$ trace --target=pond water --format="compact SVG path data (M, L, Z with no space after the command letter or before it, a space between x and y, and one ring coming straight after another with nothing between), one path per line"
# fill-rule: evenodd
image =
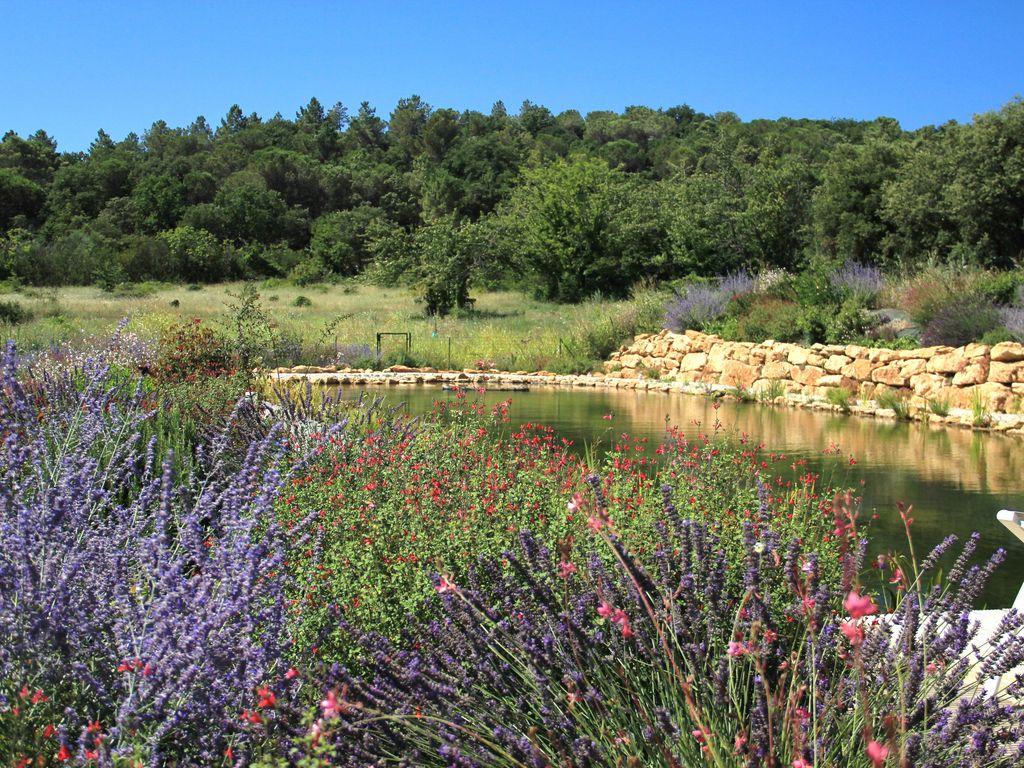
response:
M1011 606L1024 577L1024 545L994 519L999 509L1024 509L1024 446L1015 438L919 423L899 423L798 409L710 399L677 393L540 388L527 392L488 392L481 397L489 405L510 398L512 424L531 422L549 425L580 449L593 445L599 452L622 432L660 442L668 421L690 436L709 432L717 418L726 434L745 435L764 444L766 450L808 460L811 467L834 485L863 489L862 520L877 513L869 532L872 553L907 548L896 502L912 503L914 546L920 557L950 533L964 540L975 530L982 535L978 557L986 557L999 547L1007 549L1007 562L998 570L983 598L987 608ZM412 415L429 411L436 400L454 397L453 393L430 387L388 388L388 403L403 403Z

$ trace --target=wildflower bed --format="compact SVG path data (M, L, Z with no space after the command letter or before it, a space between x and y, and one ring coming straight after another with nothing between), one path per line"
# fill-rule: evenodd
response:
M4 765L331 765L602 766L1017 765L1023 756L1019 678L998 696L982 684L1024 661L1020 615L1009 613L988 656L973 656L967 611L997 560L975 568L962 556L945 579L934 579L938 553L917 564L893 563L884 574L891 595L880 606L861 580L864 547L849 498L819 487L813 475L779 479L760 447L708 437L690 442L671 432L660 447L621 436L604 463L582 462L546 427L509 424L504 407L489 413L464 400L417 423L374 404L294 399L271 411L249 397L217 406L188 407L189 390L141 378L95 354L76 369L33 373L10 347L3 360L0 404L0 759ZM882 607L893 612L884 623L872 619ZM176 424L189 439L168 440Z

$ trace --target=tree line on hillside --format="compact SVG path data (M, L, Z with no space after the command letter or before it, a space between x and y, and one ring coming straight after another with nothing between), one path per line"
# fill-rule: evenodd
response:
M1024 102L1018 99L967 124L950 123L909 132L887 117L870 121L789 119L741 121L734 113L702 114L687 106L557 114L528 101L513 115L498 101L488 114L433 107L414 96L399 101L386 121L365 101L353 115L340 102L327 110L314 98L290 120L278 114L267 120L233 105L215 128L202 117L183 129L159 121L144 133L115 141L101 129L87 152L61 152L45 130L24 138L10 131L0 141L0 279L45 285L160 280L211 282L238 278L287 277L301 284L371 272L377 279L418 284L432 313L467 305L471 284L526 287L551 300L575 301L594 294L621 296L642 276L662 280L724 274L742 267L800 269L816 257L893 268L924 263L969 263L996 269L1014 267L1024 250Z

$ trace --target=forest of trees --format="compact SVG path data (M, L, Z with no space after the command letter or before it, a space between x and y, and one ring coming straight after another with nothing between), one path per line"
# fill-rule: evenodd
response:
M685 106L657 110L638 106L616 112L553 112L526 101L511 115L499 101L488 114L432 107L416 96L398 101L386 121L365 101L352 115L341 103L327 109L314 98L291 119L246 114L237 104L213 127L201 116L185 129L162 123L116 142L101 129L87 152L62 152L44 130L24 138L10 131L0 141L0 278L32 284L102 284L148 280L209 282L246 277L285 277L305 283L371 271L376 278L420 285L431 312L466 304L470 284L522 286L552 300L575 301L597 293L622 296L641 276L665 281L688 275L722 274L743 266L799 269L811 259L849 259L890 269L911 267L926 260L1009 269L1024 254L1024 103L1018 99L965 125L954 123L907 132L889 117L872 121L787 119L742 121L733 113L703 114Z

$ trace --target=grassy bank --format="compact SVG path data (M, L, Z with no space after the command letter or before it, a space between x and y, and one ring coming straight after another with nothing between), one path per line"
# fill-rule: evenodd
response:
M374 363L377 332L411 334L411 348L407 354L402 336L383 337L381 363L399 362L443 368L496 367L508 370L550 370L569 372L588 370L636 332L661 327L663 297L654 291L640 291L627 301L592 300L575 306L538 301L518 292L481 292L472 311L437 319L428 317L414 292L401 288L389 288L353 283L299 287L290 284L264 283L258 285L260 306L275 339L274 349L264 356L267 364L325 363L333 361ZM144 285L129 293L108 292L96 287L73 287L57 289L27 289L3 297L19 304L32 315L28 322L3 326L5 337L15 339L22 351L39 350L61 342L79 343L86 337L108 335L122 318L130 317L130 328L142 336L156 338L169 327L198 318L230 334L233 324L233 309L244 283L205 285Z

